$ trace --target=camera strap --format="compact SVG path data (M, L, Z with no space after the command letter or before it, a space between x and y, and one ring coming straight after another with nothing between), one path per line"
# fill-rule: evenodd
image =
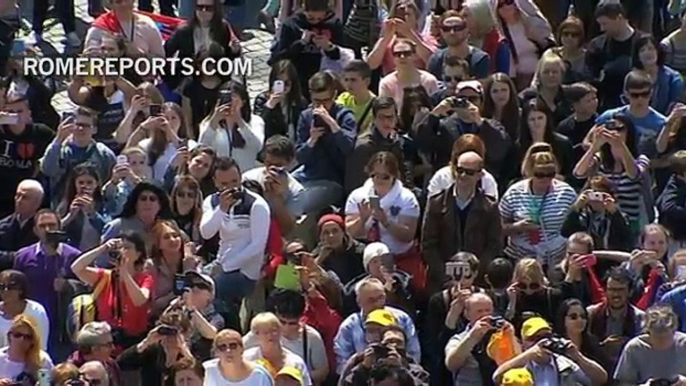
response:
M114 286L113 290L114 298L114 304L113 315L119 326L122 327L122 316L121 295L121 291L120 287L122 284L120 279L121 277L118 271L115 270L113 273L113 282L112 280Z
M312 370L311 365L310 367L311 359L308 350L309 349L308 340L307 325L305 324L304 323L302 327L303 331L302 335L303 343L303 358L307 367L311 370Z

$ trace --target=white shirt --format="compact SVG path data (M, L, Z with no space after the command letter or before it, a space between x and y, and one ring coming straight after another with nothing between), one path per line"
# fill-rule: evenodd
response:
M8 352L9 347L7 346L0 349L0 379L8 378L13 380L25 371L25 363L21 362L14 362L9 359ZM45 351L41 350L40 354L41 360L41 369L52 370L54 366L50 356Z
M171 162L178 152L177 146L172 143L168 143L164 151L152 166L152 174L151 179L160 182L164 182L164 176ZM145 138L138 143L138 146L145 150L149 154L151 142L151 138ZM197 145L196 141L190 140L188 142L188 151L193 150Z
M212 359L203 363L203 367L205 368L205 373L203 385L206 386L218 386L222 385L233 386L271 386L275 384L270 374L261 366L256 366L250 375L242 381L232 382L225 379L221 373L219 367L219 359Z
M407 218L416 219L420 217L420 210L418 202L414 194L408 189L403 186L397 179L394 186L385 196L380 199L381 207L385 212L390 222L398 224L401 218ZM345 212L346 215L359 214L358 204L368 199L373 192L372 182L369 178L361 187L354 190L349 196L346 203ZM390 248L391 253L396 254L406 253L414 245L413 241L405 242L395 239L383 225L379 224L380 241ZM365 225L365 232L369 232L375 219L370 218Z
M292 215L299 217L303 212L303 203L301 199L304 188L301 183L296 180L290 173L287 173L288 183L287 189L284 193L284 199L288 208ZM264 190L266 179L267 171L266 167L257 167L242 174L242 181L254 181L260 184Z
M35 301L27 299L27 303L25 308L21 314L29 318L34 324L38 330L39 336L41 343L41 349L47 350L47 345L50 329L50 323L45 308L39 303ZM12 319L6 319L4 315L0 313L0 347L3 347L8 344L7 339L7 334L12 325Z
M285 348L281 348L285 352L284 367L294 367L302 373L303 377L303 386L313 386L308 369L303 360L297 355L293 353ZM253 347L244 351L243 356L246 360L253 362L263 358L260 347Z
M245 199L239 201L226 213L221 210L218 204L218 194L211 195L203 201L203 213L200 225L200 232L203 238L207 240L219 232L220 241L217 257L217 262L222 265L224 272L230 272L239 269L244 275L253 280L258 280L264 259L266 246L270 225L270 210L266 201L261 197L245 189Z
M449 166L445 166L437 171L432 177L429 182L427 189L429 197L439 193L448 188L455 183L451 167ZM481 187L485 195L493 197L497 202L498 198L498 184L492 175L484 169L482 178L481 179Z
M257 161L257 156L264 144L264 128L265 124L262 118L253 114L249 124L243 120L239 123L238 130L245 140L246 144L243 148L235 148L232 144L233 140L231 137L230 130L225 130L217 128L211 128L209 125L209 120L204 120L200 125L199 143L213 148L218 157L231 157L237 162L242 172L245 172L258 166Z

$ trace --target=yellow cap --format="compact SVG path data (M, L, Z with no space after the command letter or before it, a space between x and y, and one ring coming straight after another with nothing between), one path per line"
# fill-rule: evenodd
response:
M280 377L284 377L285 376L290 377L295 380L301 385L303 384L303 376L302 372L298 369L294 367L290 366L285 366L276 374L275 379Z
M535 335L542 330L546 329L551 331L552 329L548 322L544 319L540 317L533 317L528 319L523 323L521 331L521 335L523 339L528 339Z
M396 319L393 314L389 311L385 309L379 309L371 312L367 317L364 323L373 323L378 324L384 327L386 327L397 324Z
M532 374L525 368L515 368L507 371L503 376L501 384L503 386L534 386L533 378Z

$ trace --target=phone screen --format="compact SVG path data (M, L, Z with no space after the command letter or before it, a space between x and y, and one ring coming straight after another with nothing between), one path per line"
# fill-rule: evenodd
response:
M380 199L378 196L374 195L370 195L369 198L369 202L372 209L380 209Z
M232 90L221 90L219 96L219 105L231 105L232 101Z
M128 159L126 155L118 155L116 159L116 165L123 165L128 164Z
M284 82L280 80L276 80L273 85L273 92L276 93L283 93L284 91Z

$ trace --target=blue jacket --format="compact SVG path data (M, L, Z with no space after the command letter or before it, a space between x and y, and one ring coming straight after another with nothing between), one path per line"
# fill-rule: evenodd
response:
M346 159L353 153L357 132L357 124L352 111L335 103L329 112L341 129L338 133L327 133L320 138L313 148L307 145L313 120L312 107L307 108L301 113L296 134L296 158L302 169L302 175L305 181L328 180L343 185L344 181Z
M664 226L671 231L675 240L682 241L686 240L686 182L674 174L669 180L658 199L656 204L659 214L659 222Z
M683 102L686 89L683 79L679 73L667 66L664 65L659 68L657 81L655 83L653 93L651 100L651 107L652 107L663 115L667 115L669 108L676 102Z
M677 315L680 323L679 331L684 332L686 331L686 286L680 286L668 292L660 298L660 304L669 305Z

